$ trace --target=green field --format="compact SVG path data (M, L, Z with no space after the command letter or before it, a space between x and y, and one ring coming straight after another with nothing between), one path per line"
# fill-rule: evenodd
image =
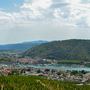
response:
M11 61L11 59L9 58L0 58L0 62L3 61Z
M84 61L76 60L77 61L73 60L58 60L58 62L56 63L61 64L84 64Z

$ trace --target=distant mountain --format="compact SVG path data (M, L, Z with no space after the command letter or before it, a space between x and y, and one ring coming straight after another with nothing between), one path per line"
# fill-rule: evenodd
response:
M22 43L46 43L50 41L47 41L39 40L37 41L36 41L24 42Z
M44 41L41 40L37 41L26 42L15 44L10 44L4 45L0 45L0 50L26 50L31 48L31 47L39 45L43 43L47 42L49 41Z
M25 52L24 52L23 56L27 56L34 57L38 56L39 57L49 59L64 60L86 60L86 61L90 60L90 40L79 40L73 39L71 40L57 41L46 43L33 47Z

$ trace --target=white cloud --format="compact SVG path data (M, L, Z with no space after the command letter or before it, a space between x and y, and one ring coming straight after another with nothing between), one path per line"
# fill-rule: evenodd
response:
M4 10L0 8L0 30L10 30L10 32L14 30L16 30L18 32L17 30L23 34L27 34L27 37L30 38L28 35L30 34L34 39L36 38L40 39L42 37L43 39L47 38L48 37L49 39L52 38L54 39L56 37L60 39L65 37L65 35L68 36L65 38L68 38L70 36L72 37L73 39L76 35L76 34L72 36L73 35L70 35L72 33L73 34L73 32L78 31L75 29L85 28L89 28L90 26L90 5L89 0L86 1L82 0L49 0L25 0L22 6L20 6L20 12L16 12L8 13L4 11L1 10ZM22 30L27 30L26 32L22 33ZM67 35L65 34L69 33L70 31L71 33L69 34ZM17 4L14 4L14 6L17 6ZM35 33L36 37L32 35L34 35ZM50 32L52 32L51 34L50 36ZM61 36L59 36L59 32L60 34ZM42 34L42 35L39 34L43 33ZM67 29L68 27L68 31ZM55 37L54 35L55 33ZM85 2L87 3L84 3ZM15 31L14 32L15 34ZM62 32L62 35L61 34ZM46 36L47 34L47 37Z
M83 4L89 4L90 2L90 0L81 0L80 3Z
M25 4L28 5L29 5L33 8L35 8L35 9L40 7L44 9L48 8L52 3L51 0L25 0ZM24 8L25 8L25 7L24 6Z
M80 24L78 25L77 22L79 20L84 17L85 17L86 24L88 24L87 26L89 26L88 18L90 17L89 14L90 16L89 10L90 12L90 4L83 4L82 6L81 1L82 0L71 1L73 0L59 0L61 1L55 0L25 0L23 6L20 7L21 12L17 13L17 12L10 13L6 13L1 11L0 14L0 19L3 20L7 21L7 22L9 21L8 25L9 24L14 24L11 26L19 25L19 26L24 23L29 23L33 21L34 22L44 21L48 20L53 21L53 20L58 18L62 20L58 21L58 22L62 23L62 24L64 26L68 26L68 25L72 26L79 26L80 28ZM13 5L17 6L16 4ZM67 24L63 24L63 23L66 23ZM72 23L73 21L73 25ZM58 23L57 24L58 26Z

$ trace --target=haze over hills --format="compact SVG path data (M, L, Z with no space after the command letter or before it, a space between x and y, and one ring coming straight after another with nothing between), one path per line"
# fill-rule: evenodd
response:
M33 47L25 52L23 55L24 56L28 56L33 57L33 58L37 56L43 58L49 59L64 60L81 60L90 61L90 40L82 40L72 39L70 40L56 41L42 44L37 46Z
M24 42L22 43L45 43L49 42L49 41L39 40L37 41L36 41ZM52 41L50 41L50 42L51 42Z
M40 41L33 41L20 43L16 44L12 44L0 45L0 50L25 50L29 49L34 46L39 45L43 43L50 42L48 41L38 40Z

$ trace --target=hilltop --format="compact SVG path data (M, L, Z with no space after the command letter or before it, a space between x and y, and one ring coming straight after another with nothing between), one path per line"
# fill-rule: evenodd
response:
M25 52L24 52L23 56L29 56L33 58L35 57L39 57L47 59L51 59L62 60L79 60L90 61L90 40L82 40L72 39L70 40L56 41L46 43L33 47Z

